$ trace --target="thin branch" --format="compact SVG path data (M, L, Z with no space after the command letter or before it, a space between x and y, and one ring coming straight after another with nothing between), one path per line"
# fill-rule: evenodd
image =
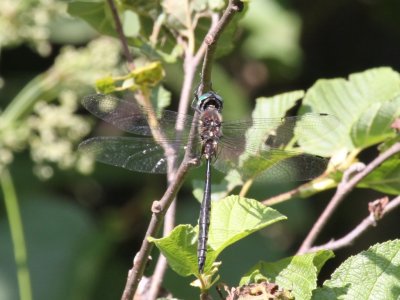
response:
M140 249L134 261L133 267L129 272L127 281L122 298L124 300L130 300L133 298L139 282L142 276L149 256L154 243L150 243L147 238L157 236L162 224L163 218L167 210L177 193L183 182L184 176L193 164L194 162L185 157L184 161L179 168L176 174L175 180L171 183L160 201L155 201L152 208L153 214Z
M155 202L153 206L153 214L140 250L135 258L133 267L129 272L127 281L122 298L124 300L132 300L140 280L143 274L145 266L153 245L146 240L150 236L156 236L161 227L163 218L168 208L175 197L177 192L182 184L185 175L189 169L195 162L190 159L192 153L194 140L193 137L196 131L199 114L195 113L189 137L185 158L183 162L177 171L174 179L169 186L163 197L159 202ZM222 32L233 16L233 13L241 10L241 2L238 0L231 0L221 19L209 33L205 39L206 49L206 53L203 65L202 85L199 90L201 93L206 89L211 89L211 64L217 40ZM194 58L194 60L200 61L204 47L202 46L197 54ZM188 82L185 86L189 86ZM193 77L194 79L194 70Z
M207 45L204 41L195 55L188 51L185 53L184 66L183 64L184 76L184 81L182 87L179 104L178 111L178 115L184 115L188 110L192 96L192 90L194 78L198 67L206 51ZM206 36L208 36L211 32L215 31L219 19L217 14L213 14L210 28ZM182 130L182 123L177 122L176 127L177 130Z
M393 145L386 151L381 154L364 168L363 170L350 179L345 174L341 183L338 187L335 194L309 233L298 251L299 254L307 252L311 247L318 235L326 224L328 220L331 216L337 207L348 193L366 176L370 173L386 160L392 156L400 152L400 142ZM355 170L349 170L353 172Z
M309 182L303 184L291 190L278 195L274 196L262 201L262 205L263 204L267 206L272 206L286 201L295 197L299 197L303 198L308 197L321 191L324 191L328 189L332 188L336 186L336 181L323 175L321 177Z
M161 288L164 276L167 269L168 264L167 260L164 255L161 252L160 254L157 261L155 269L150 279L151 281L150 287L148 290L148 294L146 299L150 300L154 300L158 298L159 296L159 292ZM167 220L169 219L166 214L164 225L164 233L165 231L166 225L169 221ZM171 211L172 205L172 204L177 202L175 198L172 203L170 209L169 207L168 212ZM175 219L170 218L173 222ZM167 234L163 234L164 237Z
M358 238L365 232L370 228L376 226L376 222L392 211L396 208L400 206L400 196L398 196L392 200L385 206L383 208L378 218L377 218L372 211L368 217L367 217L349 233L341 238L337 240L333 240L323 245L313 247L307 250L307 252L315 252L321 250L334 250L349 246Z
M337 181L330 177L331 171L327 170L321 175L313 180L300 185L288 191L266 199L262 201L262 204L269 206L277 205L278 204L297 197L302 198L306 198L323 191L337 187ZM352 166L356 165L359 166L359 164L353 164Z
M195 55L193 59L198 63L200 63L201 60L205 54L205 53L207 49L207 45L205 41L201 44L201 45L199 49ZM219 16L217 13L213 13L212 15L211 13L211 25L209 30L207 34L206 33L206 37L216 30L218 22L219 22Z
M239 0L230 0L228 5L221 18L216 25L215 29L210 32L206 37L204 42L205 42L207 46L202 68L201 81L198 91L198 94L202 94L206 91L212 90L211 77L212 65L214 56L216 49L217 42L224 29L225 29L236 13L241 11L243 7L243 3Z
M120 19L118 13L116 6L113 0L107 0L112 13L113 18L115 23L117 33L123 49L124 55L128 63L128 66L130 70L134 69L134 65L133 58L129 50L129 48L127 40L123 32L122 24Z
M195 55L188 49L185 52L183 69L184 73L184 79L181 91L178 112L178 118L175 127L178 133L183 130L183 116L187 113L192 95L191 93L196 71L206 50L205 44L204 42ZM151 284L148 294L148 300L156 299L165 273L167 268L167 262L164 256L160 254L151 280ZM163 236L166 236L173 228L175 223L176 203L176 199L174 199L165 216ZM215 28L218 18L213 18L209 32ZM168 174L169 179L168 180L170 184L174 178L176 171L175 167L172 174Z
M159 293L162 283L164 275L167 269L167 261L165 257L160 253L152 276L150 282L150 288L148 289L147 298L149 300L154 300L158 298ZM164 216L163 236L167 236L171 232L175 226L176 212L176 197L175 197L168 208L165 217ZM168 184L171 184L175 178L176 170L174 167L172 174L168 174Z
M329 167L323 174L309 182L307 182L291 190L269 198L262 201L262 205L271 206L287 201L295 197L306 198L323 191L337 187L337 183L335 179L330 178L332 171L336 171L336 167ZM341 170L347 168L356 164L353 163L360 151L359 149L353 149L347 156L344 162L341 163Z

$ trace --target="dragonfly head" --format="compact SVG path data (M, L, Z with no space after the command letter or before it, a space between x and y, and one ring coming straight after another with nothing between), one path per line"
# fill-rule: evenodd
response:
M201 111L205 111L209 106L215 107L220 113L223 107L223 101L222 97L211 91L201 95L200 97L196 97L197 101L194 108L197 110Z

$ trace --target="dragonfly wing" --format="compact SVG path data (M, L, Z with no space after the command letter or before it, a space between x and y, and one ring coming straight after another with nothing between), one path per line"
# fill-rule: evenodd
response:
M323 158L302 152L294 139L294 131L299 129L306 130L307 128L324 127L326 131L335 129L331 127L320 125L333 124L337 121L335 117L324 114L306 114L301 116L281 118L271 118L250 120L224 123L223 130L218 155L214 165L220 171L225 172L234 169L238 171L244 179L257 178L273 181L279 181L284 180L297 181L308 180L316 177L322 173L325 169L328 161ZM313 136L308 139L309 144L320 142L324 135L320 136Z
M325 170L328 163L328 159L308 154L301 154L294 152L290 153L287 151L281 151L285 153L279 153L279 150L273 150L258 158L250 157L248 161L244 165L243 169L250 175L250 170L253 169L253 175L254 173L254 165L258 166L258 171L256 167L256 180L272 182L301 181L310 180L322 174ZM263 168L261 167L265 164L267 167ZM264 162L263 160L267 160L269 162Z
M140 106L133 101L123 100L110 95L100 94L95 94L84 97L81 104L90 112L94 115L106 121L124 131L136 134L151 136L152 134L152 129L165 133L167 137L172 138L175 134L176 131L175 126L177 119L179 119L184 129L190 128L192 120L192 116L178 114L172 111L164 110L156 114L157 122L151 127L148 120L148 116L151 112ZM180 136L186 136L188 133L184 133Z
M232 169L237 170L244 180L252 179L271 182L294 181L303 181L312 179L323 173L326 168L328 161L327 159L312 155L290 151L275 149L262 152L257 155L247 152L243 153L239 158L234 158L229 155L225 155L225 151L222 151L214 163L215 168L224 173Z
M150 138L120 137L95 137L84 141L79 146L79 150L93 157L98 161L115 166L122 167L132 171L151 173L167 173L168 159L175 159L175 163L179 165L183 159L184 153L183 147L178 151L169 151L168 153L158 144L154 140Z
M318 135L308 136L307 141L308 146L321 142L325 134L335 130L340 124L336 117L326 114L312 113L308 113L300 116L296 116L280 118L258 118L240 121L223 122L223 136L222 140L231 140L226 143L235 145L250 153L257 154L260 150L274 148L282 148L293 141L295 130L309 131L309 129L318 128Z

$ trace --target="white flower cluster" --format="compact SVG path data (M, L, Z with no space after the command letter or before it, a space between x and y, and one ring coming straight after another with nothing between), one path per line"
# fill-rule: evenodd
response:
M102 77L117 73L120 65L120 49L118 41L110 38L100 38L93 41L86 46L78 49L68 46L63 49L52 68L42 75L41 94L27 92L28 96L20 97L26 99L31 94L37 97L28 101L35 104L30 112L15 115L20 116L13 119L7 118L7 125L0 115L0 170L12 162L14 152L20 151L29 148L35 165L34 170L39 177L45 179L53 176L53 165L61 169L74 168L83 173L89 173L93 168L93 159L77 152L77 144L90 132L91 128L89 121L76 113L79 106L79 100L93 88L95 80ZM49 99L48 95L57 95L55 99Z
M76 105L71 105L71 98L76 96L68 91L59 96L61 105L50 104L43 102L37 103L34 110L36 114L30 116L27 121L31 130L31 134L28 140L30 146L32 159L41 168L36 168L37 173L40 177L48 177L52 175L50 168L46 163L55 163L61 169L66 169L75 166L82 172L87 172L91 170L84 169L91 165L81 165L80 157L76 150L76 145L90 130L90 126L84 118L75 114Z
M0 47L11 46L15 46L23 43L27 43L33 46L39 54L44 56L49 54L51 50L51 46L49 42L50 32L48 27L50 20L62 15L66 15L66 7L67 3L63 1L51 0L34 0L28 1L0 0Z
M64 85L68 85L69 87L74 89L78 87L82 88L82 83L92 87L94 84L95 80L109 75L119 73L117 68L120 64L120 44L117 40L112 38L103 37L92 41L85 47L77 49L77 48L71 46L67 46L62 49L60 55L57 57L54 65L52 71L59 79L64 81Z

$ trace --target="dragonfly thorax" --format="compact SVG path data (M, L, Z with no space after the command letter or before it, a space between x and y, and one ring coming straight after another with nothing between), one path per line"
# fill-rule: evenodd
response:
M218 143L222 135L221 122L222 124L222 117L217 109L213 105L209 105L206 110L202 112L199 120L199 124L198 128L202 147L202 151L201 154L207 159L211 158L216 156L217 152Z

